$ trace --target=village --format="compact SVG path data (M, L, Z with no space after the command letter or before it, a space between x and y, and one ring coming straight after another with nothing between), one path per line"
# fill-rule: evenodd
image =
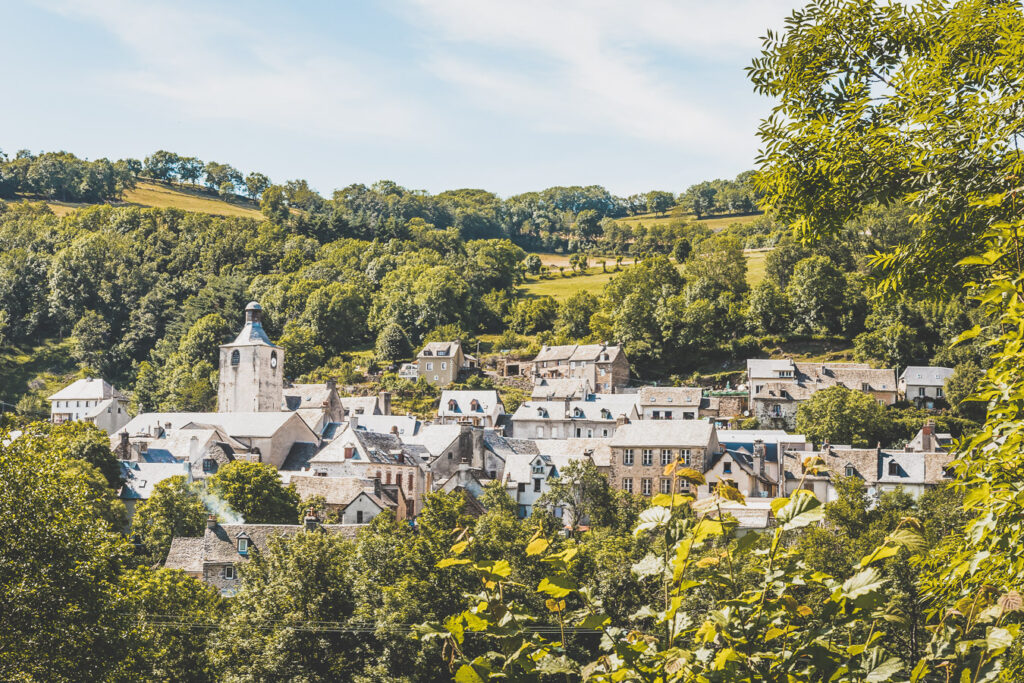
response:
M283 486L292 486L302 501L319 496L335 524L309 513L304 524L353 537L385 509L414 528L426 496L433 491L460 492L470 511L485 512L479 500L487 484L500 481L522 519L528 517L572 461L589 461L618 490L649 497L659 494L687 494L697 501L713 496L720 481L740 491L746 502L724 502L721 509L736 518L740 532L774 527L772 501L806 488L826 503L836 499L834 477L857 477L873 497L898 488L915 496L949 481L951 435L937 432L931 420L900 450L812 442L793 431L797 407L816 392L837 385L867 394L884 406L908 395L922 401L940 400L949 368L910 367L897 378L895 369L872 369L864 364L751 359L746 363L746 385L716 391L692 387L637 386L630 382L629 363L620 347L613 344L550 346L514 370L532 382L531 397L509 415L497 390L448 390L443 387L480 370L477 359L464 351L459 340L427 343L400 372L443 388L433 421L392 413L390 395L341 396L335 383L292 384L283 377L284 350L263 331L261 304L251 301L244 311L244 325L233 342L221 346L217 412L129 414L127 396L100 378L81 379L51 396L52 422L87 421L106 431L121 463L123 485L118 493L130 516L162 480L179 475L189 483L204 480L232 461L261 462L276 468ZM164 566L183 570L231 595L239 579L238 567L273 534L293 534L304 526L249 524L240 519L220 520L212 509L204 537L174 537ZM670 472L672 464L701 473L700 486ZM769 428L737 429L737 424L752 415ZM819 456L824 468L805 472L809 455ZM555 517L564 518L562 506L550 506Z

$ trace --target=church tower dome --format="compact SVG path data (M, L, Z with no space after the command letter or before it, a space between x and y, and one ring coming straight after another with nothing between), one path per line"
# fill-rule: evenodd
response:
M220 347L220 371L218 391L218 412L279 412L282 404L284 350L271 342L262 325L263 310L259 302L253 301L245 307L245 323L235 340Z

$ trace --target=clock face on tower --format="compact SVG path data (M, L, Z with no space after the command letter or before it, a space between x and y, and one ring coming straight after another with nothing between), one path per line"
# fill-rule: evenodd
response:
M276 368L278 363L277 357L276 353L272 353L270 359L270 364L271 368Z

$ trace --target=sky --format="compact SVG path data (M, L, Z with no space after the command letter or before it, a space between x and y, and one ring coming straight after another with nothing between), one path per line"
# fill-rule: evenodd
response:
M699 180L731 177L753 167L758 148L756 127L772 103L754 93L745 72L767 29L778 29L796 3L771 0L503 0L395 0L196 2L189 0L0 0L0 43L4 48L4 104L0 106L0 150L68 151L85 158L142 158L159 148L264 173L277 182L303 177L327 197L336 188L384 179L431 192L468 187L487 189L506 196L556 185L602 185L620 196L657 189L679 192Z

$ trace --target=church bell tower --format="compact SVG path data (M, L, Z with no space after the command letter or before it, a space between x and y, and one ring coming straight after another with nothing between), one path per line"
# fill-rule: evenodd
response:
M220 346L220 366L218 396L218 412L279 412L282 408L284 350L270 341L261 324L262 309L259 303L252 301L245 307L245 324L238 336L233 342Z

